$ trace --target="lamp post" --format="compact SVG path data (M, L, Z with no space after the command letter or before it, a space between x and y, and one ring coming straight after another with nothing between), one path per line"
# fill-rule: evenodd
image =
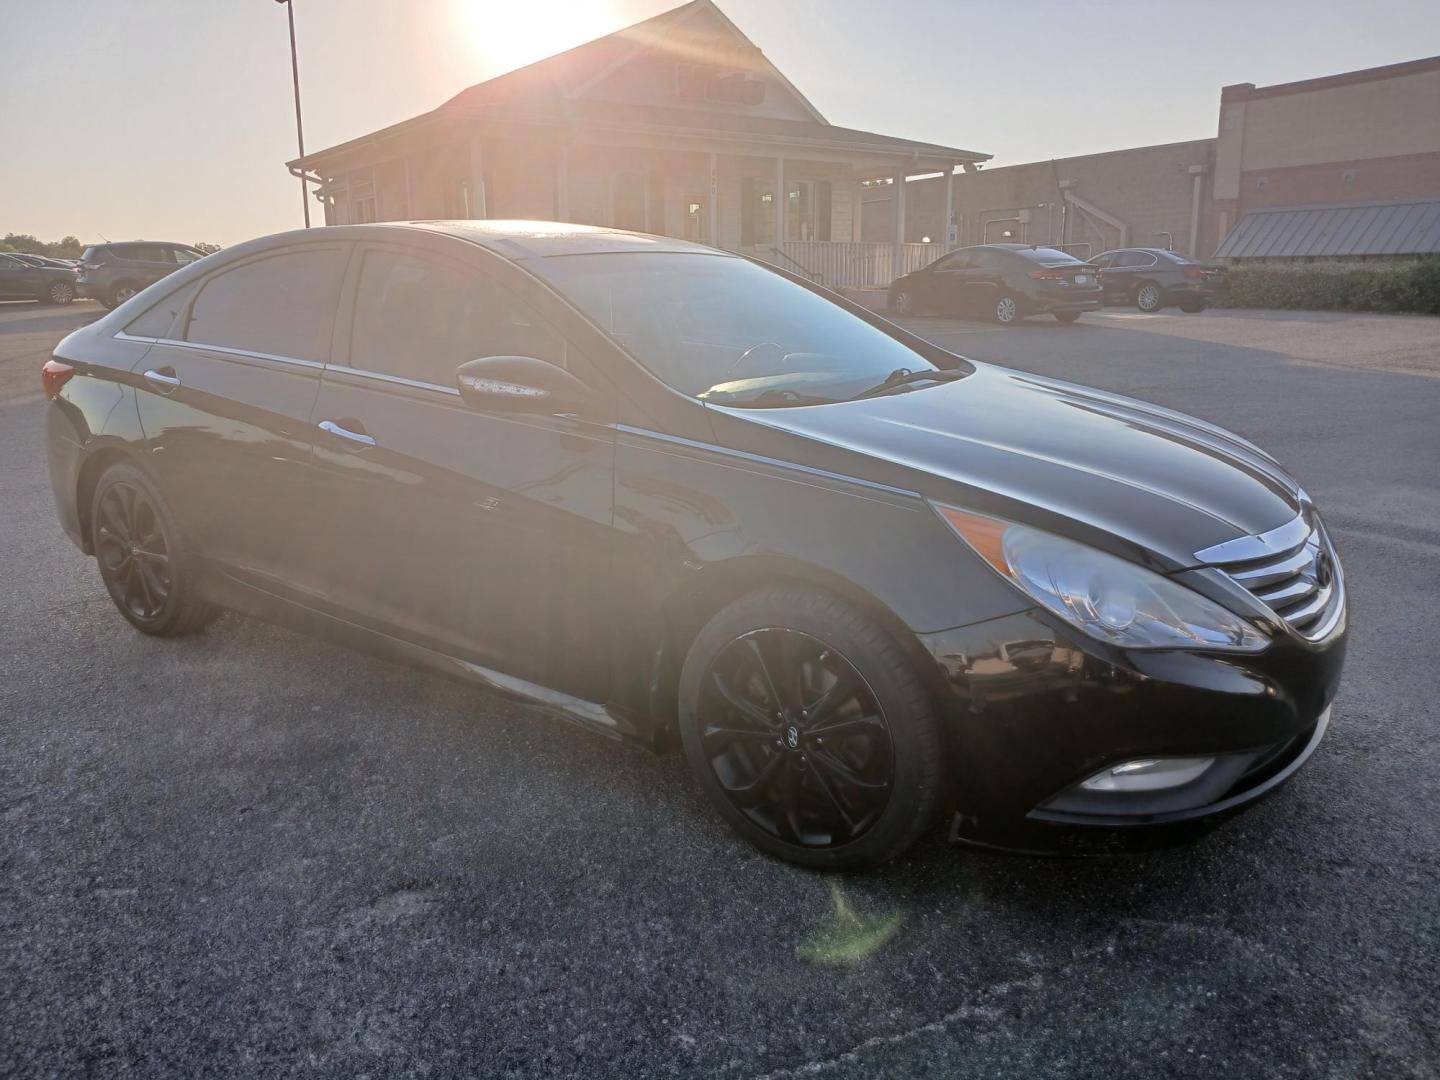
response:
M292 71L293 90L299 154L301 158L305 156L298 70L298 60L292 0L275 0L287 8ZM309 195L302 165L299 179L302 193L302 205L305 229L310 227Z

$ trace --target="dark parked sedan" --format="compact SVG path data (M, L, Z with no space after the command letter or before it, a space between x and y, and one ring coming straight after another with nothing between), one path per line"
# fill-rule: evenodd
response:
M900 315L934 312L985 317L1007 326L1030 314L1051 314L1064 323L1073 323L1082 313L1099 309L1103 303L1096 267L1058 249L1032 245L998 243L958 249L921 269L896 279L889 288L889 310Z
M56 304L69 304L76 296L76 275L73 269L40 265L18 255L9 253L0 253L0 300L34 300Z
M1133 304L1143 311L1152 312L1173 305L1188 313L1198 313L1229 289L1224 268L1197 263L1166 249L1150 248L1132 248L1108 251L1089 260L1098 268L1105 301L1109 304Z
M248 242L187 268L63 341L45 367L50 473L64 530L89 554L120 614L142 632L166 637L200 630L222 606L291 625L524 698L597 731L684 751L719 814L763 850L812 867L870 866L901 851L945 809L955 839L1029 850L1095 850L1177 838L1257 800L1299 769L1323 736L1345 649L1346 605L1342 571L1311 500L1269 456L1241 438L1154 405L962 359L806 281L693 243L575 226L459 222L335 227Z

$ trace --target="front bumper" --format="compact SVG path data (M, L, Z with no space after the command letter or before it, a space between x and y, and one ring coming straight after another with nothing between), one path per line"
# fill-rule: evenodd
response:
M1037 853L1102 853L1153 848L1189 839L1273 792L1309 759L1324 736L1345 653L1345 619L1320 643L1285 636L1257 655L1123 651L1094 642L1036 610L920 638L936 662L942 714L948 716L953 785L952 840ZM1216 758L1216 767L1186 787L1159 793L1098 794L1080 789L1081 782L1119 763L1141 758Z

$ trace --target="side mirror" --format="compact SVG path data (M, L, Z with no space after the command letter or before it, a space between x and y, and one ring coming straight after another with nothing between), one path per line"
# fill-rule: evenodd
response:
M457 383L461 396L476 411L542 414L584 413L593 396L583 382L559 366L536 358L524 356L491 356L465 362L456 369Z

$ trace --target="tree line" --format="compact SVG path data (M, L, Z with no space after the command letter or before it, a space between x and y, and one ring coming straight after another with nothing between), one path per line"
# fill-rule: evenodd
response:
M87 245L71 234L57 241L47 243L30 234L18 234L11 232L0 238L0 252L12 251L56 258L79 258ZM220 245L202 242L190 245L200 251L207 254L220 250Z

